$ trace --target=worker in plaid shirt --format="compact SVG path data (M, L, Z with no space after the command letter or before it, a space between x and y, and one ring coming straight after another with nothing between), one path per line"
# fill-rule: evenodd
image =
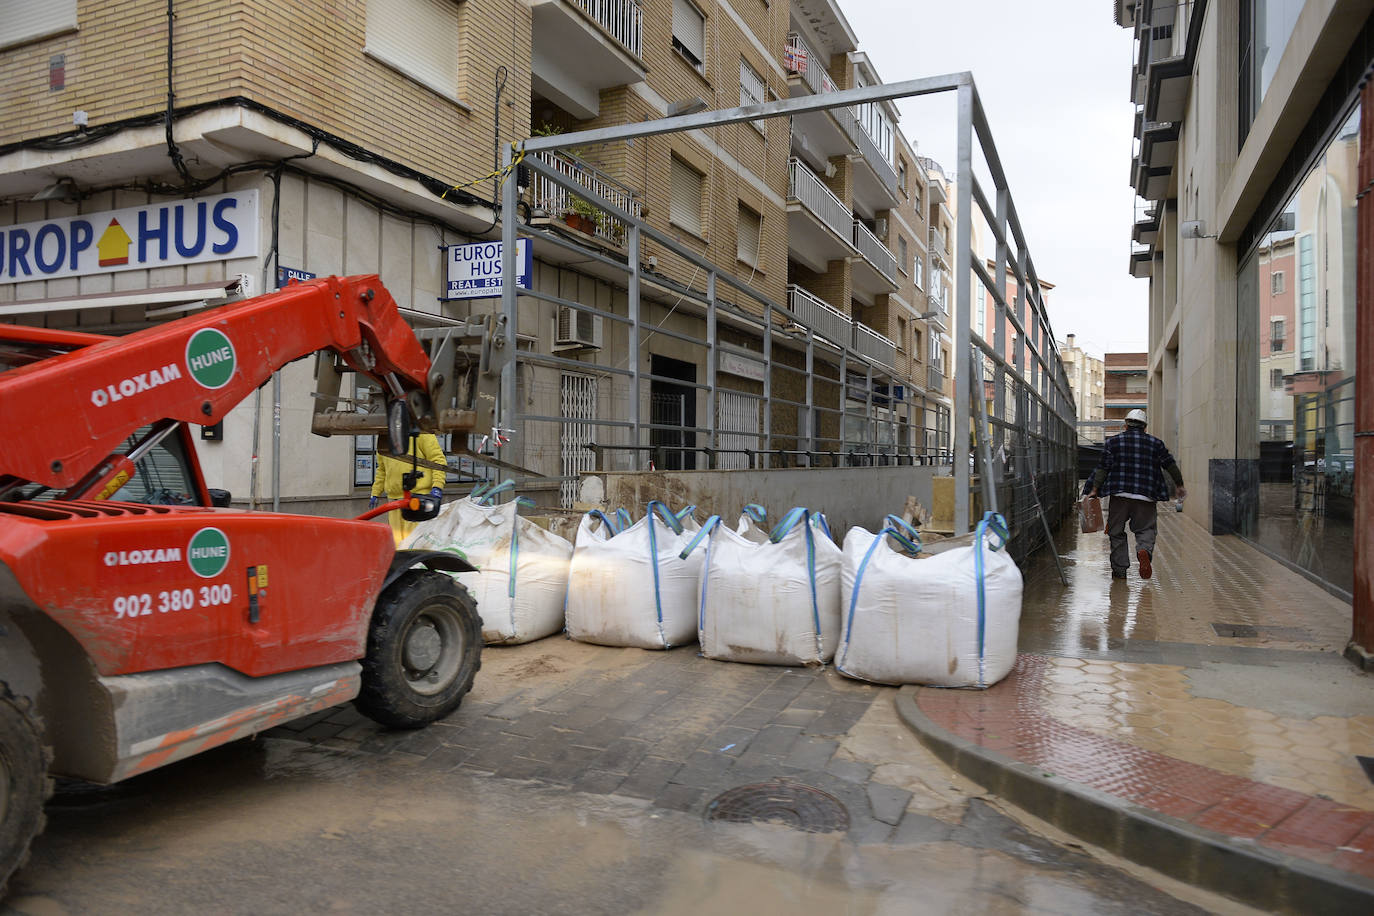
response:
M1110 560L1113 578L1126 579L1129 567L1129 557L1126 527L1128 520L1135 537L1140 577L1148 580L1152 574L1151 564L1157 529L1157 502L1169 499L1163 472L1167 472L1174 481L1177 497L1181 499L1187 496L1180 469L1163 442L1145 432L1146 412L1135 408L1125 418L1126 430L1106 442L1103 456L1088 485L1090 497L1105 495L1110 497L1106 528L1110 543Z

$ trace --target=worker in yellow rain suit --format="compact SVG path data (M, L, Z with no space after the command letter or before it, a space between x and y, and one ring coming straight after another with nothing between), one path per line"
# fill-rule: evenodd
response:
M411 438L410 450L405 457L395 457L378 452L371 492L370 506L375 507L384 495L388 501L401 498L404 494L403 476L412 469L410 454L433 464L446 465L447 461L436 436L428 433L421 433ZM441 499L446 477L445 471L417 466L420 476L411 493L424 494L427 490L435 499ZM417 523L404 520L399 509L387 513L397 544L411 533Z

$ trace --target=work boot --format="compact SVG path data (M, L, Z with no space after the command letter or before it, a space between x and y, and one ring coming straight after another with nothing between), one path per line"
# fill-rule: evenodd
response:
M1143 579L1150 579L1152 575L1152 566L1151 564L1152 556L1150 551L1143 549L1137 550L1137 557L1140 577Z
M1129 576L1126 570L1121 570L1113 569L1111 574L1113 579L1125 579Z

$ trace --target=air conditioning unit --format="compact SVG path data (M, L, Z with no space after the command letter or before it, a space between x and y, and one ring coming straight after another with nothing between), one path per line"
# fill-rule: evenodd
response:
M566 306L559 306L557 314L555 333L555 347L562 348L600 348L602 344L602 317Z

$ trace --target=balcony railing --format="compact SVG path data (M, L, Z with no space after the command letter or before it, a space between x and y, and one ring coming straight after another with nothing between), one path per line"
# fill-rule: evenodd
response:
M637 0L575 0L576 4L631 53L637 57L641 56L642 20L640 7Z
M850 132L856 145L864 157L865 161L871 166L883 184L895 198L897 191L897 178L895 170L866 130L860 124L856 115L851 111L853 127Z
M794 315L818 334L838 345L847 345L852 338L851 319L846 315L798 285L788 286L788 305Z
M853 346L858 352L882 364L890 367L895 365L896 357L896 344L891 339L859 322L855 322L853 326L854 332L854 339Z
M799 33L789 33L784 51L784 68L790 72L798 74L814 94L833 92L837 89L827 72L825 62L814 54Z
M789 160L789 199L797 200L838 236L847 241L853 236L849 225L853 219L852 211L798 158L794 157Z
M939 366L933 365L927 366L927 390L939 390L943 389L944 381L944 375Z
M638 217L642 215L642 202L632 191L594 167L569 154L557 152L537 152L541 161L580 186ZM574 196L569 190L536 173L530 195L531 207L544 210L551 218L558 219L572 209ZM623 245L626 228L622 222L602 212L596 220L594 235L616 245Z
M853 244L870 263L891 282L896 285L897 268L896 257L861 221L853 220Z

